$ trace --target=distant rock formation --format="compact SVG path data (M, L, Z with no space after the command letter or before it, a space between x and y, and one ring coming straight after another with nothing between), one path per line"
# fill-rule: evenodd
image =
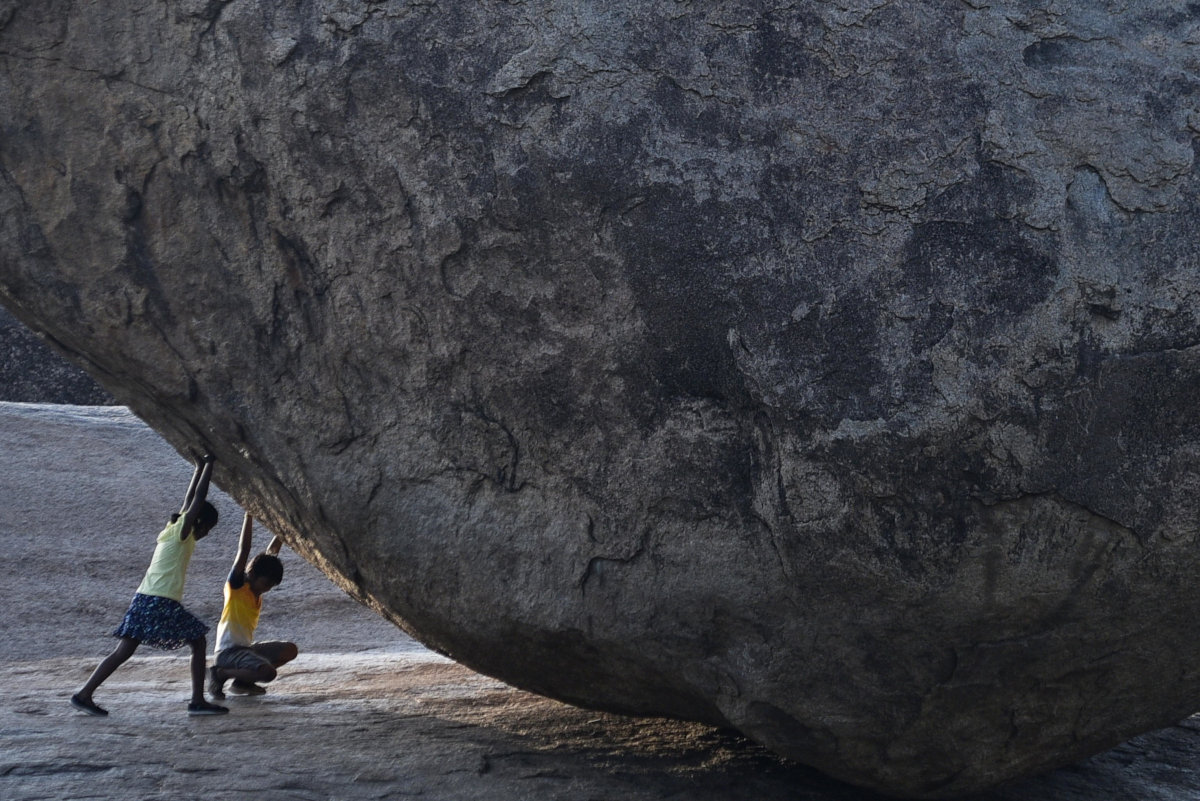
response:
M0 2L0 297L23 321L48 333L180 450L203 445L219 455L218 482L348 589L431 646L509 683L589 707L727 723L776 750L846 780L902 796L950 797L1071 761L1193 712L1200 697L1199 415L1200 260L1195 139L1200 113L1195 3L887 2L475 2L188 0L169 4Z
M90 405L111 405L115 402L110 394L82 369L68 363L2 307L0 307L0 401L12 402Z

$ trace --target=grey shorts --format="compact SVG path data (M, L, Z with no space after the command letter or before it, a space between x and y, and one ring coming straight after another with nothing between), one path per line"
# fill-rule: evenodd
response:
M282 661L280 657L284 650L292 647L292 643L281 641L257 642L249 646L231 646L217 653L215 662L216 666L229 669L246 669L255 670L265 664L274 667L278 667Z

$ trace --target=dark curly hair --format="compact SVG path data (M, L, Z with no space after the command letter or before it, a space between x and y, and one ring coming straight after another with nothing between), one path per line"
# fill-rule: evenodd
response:
M283 564L278 557L265 553L260 553L251 560L246 573L250 579L261 577L267 578L273 581L274 585L278 585L282 582L283 574Z
M210 503L205 501L199 511L195 518L195 525L207 529L211 529L215 527L218 521L219 517L217 509Z

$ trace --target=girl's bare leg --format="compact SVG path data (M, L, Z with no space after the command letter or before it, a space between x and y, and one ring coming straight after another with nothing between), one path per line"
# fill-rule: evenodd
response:
M99 664L83 687L70 700L72 706L94 716L106 716L108 712L94 703L92 699L93 692L102 683L122 664L134 653L141 642L133 638L123 637L119 641L114 651Z
M203 693L206 668L206 638L202 636L189 642L192 652L190 663L192 684L192 696L188 709L190 715L206 715L223 714L228 712L228 708L207 702Z
M203 693L206 664L206 638L202 636L189 642L192 650L190 665L192 685L192 692L191 703L205 703L205 698Z
M131 657L140 644L139 640L127 637L121 637L114 651L100 663L76 696L91 704L93 692L101 684L119 667Z

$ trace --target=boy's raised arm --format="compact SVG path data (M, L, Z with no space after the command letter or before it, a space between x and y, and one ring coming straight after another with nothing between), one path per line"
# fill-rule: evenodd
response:
M280 551L283 544L284 544L282 538L277 535L275 535L267 547L264 552L269 555L277 556Z
M244 576L246 566L251 548L252 539L253 519L248 511L244 516L238 544L238 550L229 577L231 582Z

